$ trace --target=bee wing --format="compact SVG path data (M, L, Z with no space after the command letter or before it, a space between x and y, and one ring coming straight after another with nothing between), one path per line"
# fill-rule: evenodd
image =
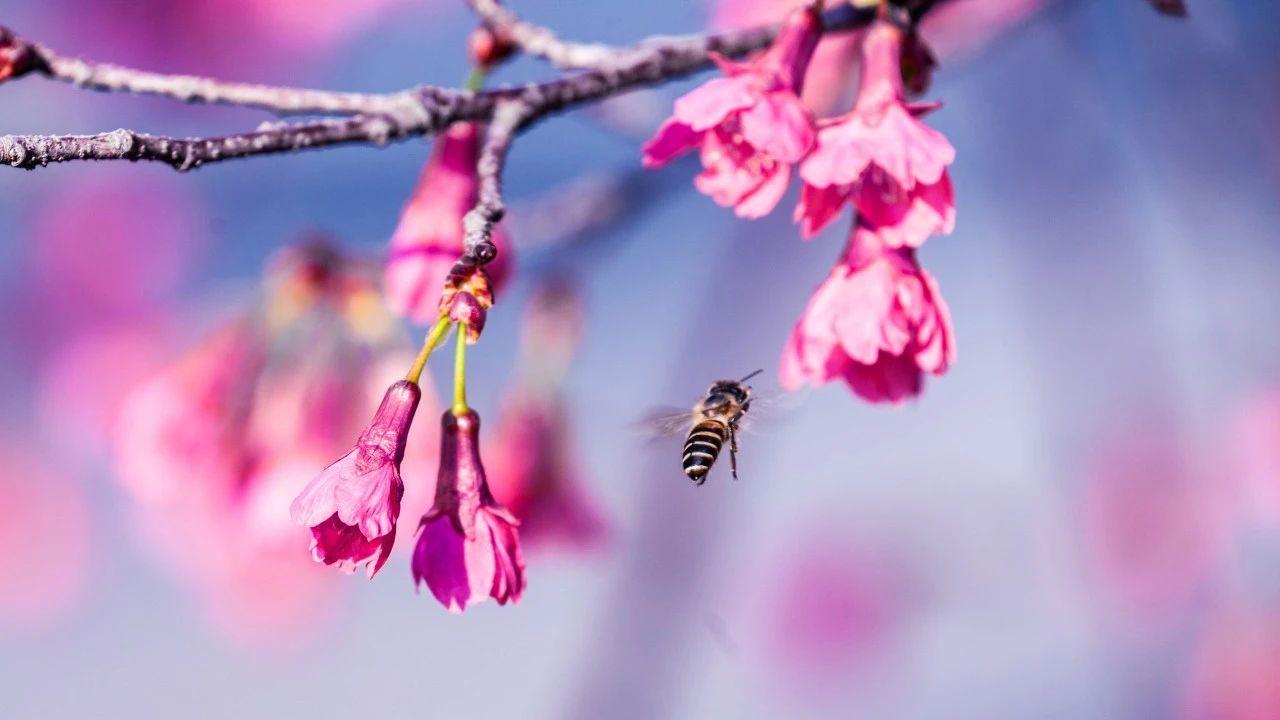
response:
M759 431L762 427L766 428L777 425L784 420L800 407L803 397L807 393L803 392L785 392L753 393L749 411L740 419L738 426L740 431L755 432Z
M693 423L696 413L690 409L670 406L659 406L651 409L636 423L642 434L651 438L655 438L673 435L687 430Z

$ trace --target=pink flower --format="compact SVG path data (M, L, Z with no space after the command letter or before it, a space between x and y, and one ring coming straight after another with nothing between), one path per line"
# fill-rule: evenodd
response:
M315 559L350 573L364 564L371 579L389 557L393 544L404 486L400 476L400 464L404 455L408 433L421 393L416 384L403 380L390 387L370 424L361 435L352 451L328 467L297 496L290 509L294 522L312 529L311 551Z
M832 113L846 98L853 85L852 75L857 63L861 32L842 32L824 35L818 44L804 78L803 89L797 91L807 106L820 116ZM712 0L710 23L712 27L719 30L751 28L775 22L787 12L811 4L810 0Z
M857 395L874 402L900 402L921 392L923 371L941 375L955 359L955 345L949 313L933 278L920 267L911 248L889 248L875 229L856 223L846 254L815 292L783 352L780 370L781 383L790 390L805 384L821 384L840 377Z
M463 216L474 207L477 197L476 162L479 150L479 127L474 123L458 123L439 138L393 234L384 279L388 303L393 311L418 323L430 323L439 316L441 295L449 272L464 250ZM484 267L495 290L502 286L511 265L510 244L499 226L492 235L498 250L497 258Z
M887 21L876 22L863 40L862 84L854 109L845 115L820 122L815 147L798 169L805 186L794 215L806 237L814 236L838 216L847 200L853 202L865 223L879 227L883 241L890 247L919 247L933 232L951 233L955 220L954 195L947 169L954 159L954 149L942 134L928 127L916 117L932 107L906 104L900 67L904 37L902 31Z
M704 171L694 180L697 189L725 207L733 206L738 217L759 218L771 212L787 189L793 165L801 160L814 143L813 117L797 95L802 86L804 75L821 32L821 18L811 7L793 12L770 49L746 65L712 54L713 58L727 76L714 79L676 100L673 114L644 146L644 166L658 168L691 149L700 148Z
M480 417L471 409L460 415L447 411L442 416L441 457L435 504L422 519L412 564L412 571L416 584L426 583L434 595L450 612L461 613L468 607L492 597L500 604L518 601L525 587L524 564L517 529L518 521L501 505L497 504L490 493L479 453Z

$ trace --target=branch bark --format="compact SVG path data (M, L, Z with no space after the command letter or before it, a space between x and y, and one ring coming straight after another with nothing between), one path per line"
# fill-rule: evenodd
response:
M280 112L357 113L348 118L277 124L238 134L207 138L178 138L123 130L95 135L0 135L0 163L29 170L58 162L85 160L138 160L163 162L181 171L224 160L350 144L380 145L437 132L458 121L492 121L498 107L513 103L523 104L521 128L555 112L646 86L660 84L710 67L709 52L736 58L767 46L777 32L777 25L731 32L645 40L632 48L615 50L612 58L599 67L538 84L501 88L478 93L425 86L390 94L331 93L304 89L230 84L186 76L168 76L63 59L56 72L46 59L31 69L64 80L85 76L86 87L133 92L149 92L192 102L216 102L265 108ZM837 31L866 25L875 12L844 7L826 13L826 28ZM10 40L39 54L38 46L10 36Z

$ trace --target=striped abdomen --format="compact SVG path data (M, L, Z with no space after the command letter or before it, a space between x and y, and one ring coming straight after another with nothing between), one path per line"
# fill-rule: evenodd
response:
M690 430L684 446L683 459L683 468L686 475L697 484L702 484L720 452L727 433L727 426L719 419L708 418L700 421Z

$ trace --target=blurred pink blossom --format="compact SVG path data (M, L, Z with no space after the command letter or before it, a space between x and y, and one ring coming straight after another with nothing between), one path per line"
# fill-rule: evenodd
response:
M1272 390L1256 396L1239 411L1230 425L1224 443L1231 455L1229 467L1232 475L1239 484L1241 506L1250 516L1272 527L1280 527L1280 390Z
M0 440L0 508L4 508L4 521L0 523L0 547L6 548L0 555L0 625L29 630L44 628L72 609L84 588L91 562L91 520L85 490L59 472L34 450L30 441L7 436Z
M364 34L398 10L411 6L406 0L256 0L133 0L123 3L103 3L96 0L69 0L47 4L52 26L58 30L58 46L83 48L85 53L100 59L143 66L150 69L236 76L248 80L272 78L294 73ZM450 4L429 0L433 13L449 11Z
M491 597L501 605L519 600L525 588L525 567L518 535L518 521L491 496L479 450L480 419L472 409L459 414L447 410L442 417L441 454L435 504L422 519L412 564L415 585L426 584L438 601L451 612L458 613Z
M480 139L480 127L474 123L458 123L439 137L404 210L391 240L384 281L389 305L394 312L419 324L427 324L439 317L441 298L447 275L464 250L463 216L476 204L478 183L476 168ZM497 258L484 268L496 293L505 282L512 266L511 245L499 225L492 235L498 250Z
M91 450L99 453L110 447L114 435L119 429L119 416L132 387L160 370L168 355L169 336L172 330L167 323L149 322L140 319L117 329L96 331L88 330L74 334L60 349L42 363L36 386L37 416L46 435L54 442L61 442L74 451Z
M1211 620L1192 657L1192 663L1184 685L1178 717L1182 720L1273 720L1280 716L1280 616L1274 610L1230 608Z
M800 165L799 173L805 184L795 215L806 237L814 236L837 217L846 202L852 200L859 213L860 221L875 226L888 247L918 247L934 232L950 233L955 223L954 195L946 167L954 161L955 150L942 134L928 127L916 117L928 107L906 103L901 72L904 33L888 21L878 21L867 31L862 44L862 79L855 107L848 114L819 122L816 147Z
M373 267L348 258L325 244L313 243L284 250L269 266L260 303L220 328L184 358L139 387L127 402L116 447L121 480L133 498L143 541L191 585L219 627L237 641L292 645L321 635L324 619L336 605L337 586L313 575L321 575L299 550L310 533L289 522L290 503L359 430L369 411L373 386L385 387L406 365L392 368L392 360L403 360L404 349L378 292Z
M580 300L567 282L559 279L546 282L534 295L525 314L517 382L503 406L490 458L488 478L496 499L520 520L522 541L528 546L559 544L582 549L593 549L605 540L608 529L596 505L581 486L580 468L572 443L564 391L565 378L581 336L583 311Z
M1133 628L1157 627L1189 610L1195 596L1223 555L1229 529L1224 522L1219 489L1210 486L1208 477L1199 472L1175 430L1163 422L1128 425L1109 434L1090 459L1081 497L1086 559L1101 585L1104 600Z
M904 558L896 550L870 543L864 538L855 538L844 525L806 527L793 535L793 544L781 555L770 560L758 585L764 589L762 627L767 670L791 692L814 699L847 689L882 662L915 610L917 599L913 596Z
M924 371L940 376L956 358L955 344L949 312L932 276L920 267L911 248L888 248L875 229L857 223L845 253L814 294L785 347L780 366L780 381L787 390L807 384L817 385L842 378L857 395L872 402L902 402L921 393Z
M814 142L813 116L797 96L820 33L820 18L811 8L792 12L771 47L746 65L712 54L725 76L710 80L676 101L673 114L644 146L644 167L659 168L684 153L699 147L704 170L694 181L697 189L725 207L733 206L738 217L759 218L771 212L788 188L793 165L802 159Z

